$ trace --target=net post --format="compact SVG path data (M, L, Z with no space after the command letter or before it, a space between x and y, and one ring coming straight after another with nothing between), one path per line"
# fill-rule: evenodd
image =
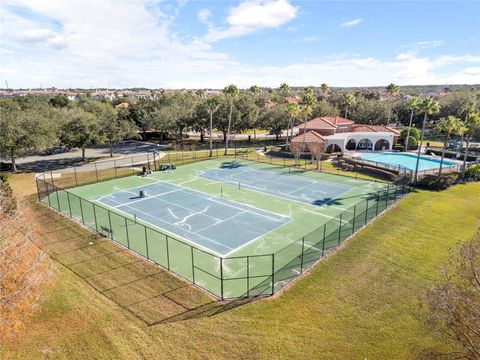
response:
M326 228L327 224L325 222L324 227L324 232L322 244L322 257L324 256L325 250L326 234Z
M220 261L220 270L221 292L221 300L224 300L224 290L223 267L223 259L221 256Z
M77 175L76 167L75 165L73 166L74 172L75 182L76 186L78 186L78 182Z
M96 178L97 182L99 182L98 173L97 165L98 164L94 163L95 168Z
M128 221L126 217L124 217L125 223L126 236L127 242L127 248L130 249L129 233L128 230Z
M145 240L146 250L146 255L147 259L149 259L149 255L148 242L147 227L144 225Z
M339 223L339 229L338 244L340 244L341 240L341 235L342 221L342 217L343 213L340 214Z
M169 237L166 235L165 234L166 242L166 247L167 263L167 269L170 270L170 266L169 249L169 239L168 241Z
M355 227L356 213L356 203L354 206L353 224L352 227L352 235L355 231Z
M303 273L303 269L304 255L304 246L305 240L303 236L302 238L302 242L301 259L301 274Z
M275 292L275 255L276 254L272 253L272 290L271 294L272 296Z

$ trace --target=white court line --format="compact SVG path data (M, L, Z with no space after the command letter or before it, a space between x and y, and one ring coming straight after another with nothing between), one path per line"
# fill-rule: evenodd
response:
M128 205L139 202L149 199L157 198L167 194L173 193L182 190L180 189L176 189L169 191L155 195L150 196L129 202L123 204L120 206L127 205ZM137 194L133 193L132 194L136 195ZM128 192L130 193L132 192Z
M236 217L249 211L244 211L239 213L238 213L227 218L222 220L220 218L218 223L215 223L202 228L196 231L199 232L200 232L211 227L221 224L227 221L231 220L231 219Z

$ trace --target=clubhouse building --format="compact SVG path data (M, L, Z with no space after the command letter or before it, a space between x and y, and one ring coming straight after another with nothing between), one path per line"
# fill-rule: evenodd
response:
M392 150L393 146L397 141L400 135L398 131L390 127L382 125L376 125L356 124L351 120L345 118L333 116L323 116L311 120L304 124L297 125L298 135L292 138L291 142L319 142L324 144L324 148L326 152L330 152L366 150L372 150L376 151L385 150Z

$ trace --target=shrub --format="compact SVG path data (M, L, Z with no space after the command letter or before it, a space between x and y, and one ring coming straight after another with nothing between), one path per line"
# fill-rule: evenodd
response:
M420 138L420 132L417 128L413 127L411 127L410 130L410 138L414 138L418 141ZM407 136L409 127L407 127L402 130L400 135L400 139L405 140ZM409 141L410 143L410 140Z
M430 190L444 190L448 188L453 185L456 181L459 176L455 173L451 174L433 175L425 175L418 181L417 186L418 187Z
M456 152L449 151L445 151L445 158L456 158L456 157L458 153ZM432 153L436 155L440 155L441 157L442 151L443 150L428 148L428 152ZM471 154L470 153L467 157L467 161L476 161L479 156ZM462 152L458 158L459 160L463 160L464 155Z
M479 179L480 177L480 164L476 164L467 168L466 172L466 176L469 178Z
M401 152L404 151L405 147L404 146L400 144L396 144L393 149Z

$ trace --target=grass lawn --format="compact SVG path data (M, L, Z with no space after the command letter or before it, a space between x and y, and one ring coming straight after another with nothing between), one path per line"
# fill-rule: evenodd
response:
M148 326L144 317L154 317L156 312L170 312L173 303L151 303L139 308L132 299L156 286L173 288L175 303L182 302L185 308L193 308L198 302L210 303L204 293L185 284L150 265L143 265L127 254L121 255L129 267L118 264L119 258L111 259L108 269L122 269L123 287L105 287L113 278L104 279L100 282L90 275L91 265L73 273L71 263L80 259L65 259L57 246L46 247L57 260L52 263L55 274L52 286L45 291L45 300L24 331L14 341L1 343L2 358L110 359L115 358L248 358L411 359L418 350L428 347L449 351L453 345L448 339L435 334L422 319L425 314L419 302L426 290L439 276L439 268L446 264L455 246L473 236L480 225L480 201L474 201L480 192L480 182L457 186L441 193L421 191L409 195L395 207L357 234L341 250L319 263L309 275L298 281L281 296L245 304L225 311L199 313L190 320L175 321ZM42 242L54 244L68 237L69 247L88 232L39 205L32 205L30 210L43 228ZM19 197L34 193L33 175L17 175L10 180ZM154 271L159 280L129 290L129 278ZM97 239L100 248L108 248L108 244ZM109 248L112 253L119 248ZM112 296L116 289L122 290Z

